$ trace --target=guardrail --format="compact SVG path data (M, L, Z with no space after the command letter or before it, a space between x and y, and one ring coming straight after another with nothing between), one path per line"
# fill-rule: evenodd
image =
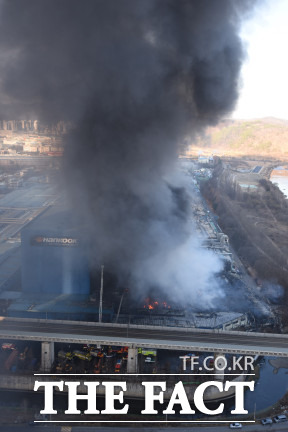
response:
M211 329L203 329L191 327L182 327L162 326L144 325L132 324L104 323L85 321L59 320L43 319L8 317L0 317L0 323L2 320L9 321L36 323L46 323L66 325L88 326L95 327L108 327L136 329L158 330L171 331L198 333L235 335L244 336L248 338L251 337L269 338L274 337L280 337L284 339L288 339L288 334L258 333L260 332L248 332L233 330L233 331L217 329L209 330Z

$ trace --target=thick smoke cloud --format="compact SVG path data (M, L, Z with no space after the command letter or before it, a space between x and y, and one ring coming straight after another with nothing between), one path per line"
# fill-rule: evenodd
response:
M3 118L7 112L13 112L15 116L35 116L46 120L70 119L76 125L67 138L67 150L65 156L65 181L82 225L89 234L86 240L91 246L95 267L103 263L118 274L119 280L138 292L154 286L184 301L191 301L209 307L223 294L215 285L213 274L221 269L221 264L215 256L201 248L190 219L190 199L185 182L175 171L178 152L184 137L196 135L207 125L215 123L222 116L232 110L237 99L239 70L243 59L243 49L238 35L240 20L251 7L251 1L237 0L48 0L4 0L1 9L0 45L3 59L1 69L1 87L3 95L0 113Z

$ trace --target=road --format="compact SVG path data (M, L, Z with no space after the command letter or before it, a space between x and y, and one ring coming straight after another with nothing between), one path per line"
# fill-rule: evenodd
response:
M20 319L14 320L0 316L0 339L7 339L47 341L69 343L82 343L130 346L131 347L146 347L176 350L190 350L238 353L288 356L288 335L236 332L226 332L185 328L176 328L111 324L83 323L72 322L54 321Z
M14 237L26 225L33 219L40 215L48 206L52 205L56 198L57 198L54 186L46 183L36 183L19 188L3 196L0 201L0 243L6 242L10 238Z
M215 424L209 426L196 424L189 424L185 427L179 426L166 427L166 425L155 427L134 427L130 427L129 423L124 427L115 426L93 427L94 426L86 427L77 427L67 423L67 425L59 426L51 426L48 424L44 426L36 426L32 427L28 425L13 425L9 426L5 425L5 432L30 432L33 430L47 432L104 432L135 432L139 431L146 432L158 432L160 427L162 432L171 432L174 428L178 432L186 432L192 429L196 431L207 432L226 432L234 429L229 429L229 424L225 424L220 426L215 426ZM242 431L246 432L256 432L260 431L264 432L268 430L270 432L282 432L287 431L287 423L278 424L274 424L271 426L263 426L259 424L247 425L243 425Z

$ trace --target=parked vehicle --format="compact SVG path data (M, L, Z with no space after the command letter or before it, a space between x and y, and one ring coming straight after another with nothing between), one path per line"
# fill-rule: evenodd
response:
M7 342L3 343L2 344L2 349L5 350L9 349L13 350L17 349L16 348L15 344Z
M286 422L287 420L287 419L286 415L277 415L279 416L275 416L273 419L275 423Z
M76 357L82 360L84 360L91 361L92 357L90 353L86 353L81 351L76 350L74 351L73 352L74 357Z
M94 372L95 374L99 374L101 370L102 359L100 358L99 357L96 361L95 365L94 366Z
M155 363L155 359L152 357L146 357L145 360L145 362L150 363Z
M119 373L122 365L122 359L118 359L115 366L115 372L118 373Z
M138 354L141 354L145 356L155 356L156 358L157 352L156 350L149 349L151 350L147 349L138 348Z
M73 357L74 356L73 353L69 352L66 352L62 350L61 349L58 353L58 358L62 359L66 359L71 360Z
M237 423L231 423L230 426L231 429L240 429L242 428L242 424L240 423L235 422Z
M272 418L265 418L261 420L262 425L272 424L273 422Z

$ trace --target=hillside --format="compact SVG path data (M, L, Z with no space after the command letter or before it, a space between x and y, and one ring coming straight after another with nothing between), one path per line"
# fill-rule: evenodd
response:
M201 136L195 141L190 143L187 153L187 155L194 155L200 152L221 155L233 156L256 155L266 156L270 158L274 158L288 160L288 121L272 118L266 118L254 120L225 120L221 122L216 126L207 128L205 135Z
M257 278L279 284L285 289L285 296L288 301L288 229L287 225L288 215L288 202L277 186L264 179L259 179L257 192L248 192L238 187L237 183L230 182L230 177L226 172L231 170L224 163L218 162L211 179L201 183L201 191L205 198L219 218L218 223L228 237L233 247L247 268L252 269Z

